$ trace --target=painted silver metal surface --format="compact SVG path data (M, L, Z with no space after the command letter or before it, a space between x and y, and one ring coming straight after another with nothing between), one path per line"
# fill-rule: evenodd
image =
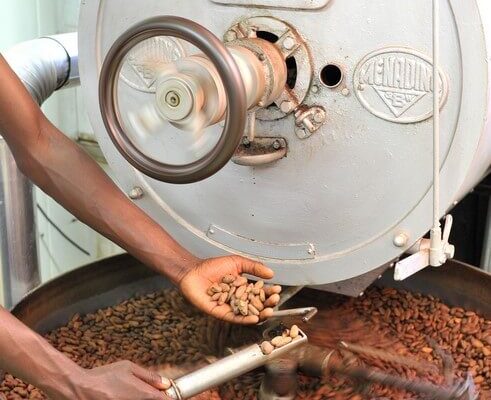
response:
M4 302L7 307L14 305L29 291L39 284L40 280L36 239L36 226L34 214L33 184L18 170L14 159L5 141L0 136L0 250L1 260L0 269L5 287L4 292ZM78 56L77 33L72 33L43 38L21 43L4 52L4 57L37 103L41 104L55 91L63 87L72 86L79 84Z
M155 93L157 77L161 62L168 63L176 61L186 56L186 54L180 40L175 38L162 36L159 37L153 37L141 42L132 49L125 60L121 70L120 78L127 84L133 88L142 92Z
M212 2L225 5L236 5L246 7L257 6L262 7L273 8L290 8L300 10L304 9L305 10L316 9L324 7L328 4L330 0L284 0L280 1L274 0L211 0Z
M129 0L87 2L81 6L81 68L84 93L92 122L102 148L125 192L140 185L148 195L139 204L186 247L203 257L235 253L264 261L275 270L275 280L286 285L332 285L368 274L398 258L432 227L432 118L422 119L427 113L425 101L432 96L428 92L397 118L377 92L370 102L379 101L374 109L398 119L410 116L418 121L407 124L380 118L365 107L356 94L355 73L368 55L391 48L406 50L373 59L392 65L391 57L401 58L398 68L427 67L432 54L431 5L427 0L403 1L346 0L307 12L288 7L293 3L278 1L271 7L208 2L206 7L197 7L201 0L183 0L178 3L148 0L143 8ZM158 183L135 171L120 155L106 135L99 110L91 101L96 94L101 64L109 48L128 27L149 17L168 14L179 15L192 19L221 37L241 21L264 20L262 29L274 34L278 26L292 26L308 50L308 58L298 63L310 73L299 89L305 90L305 105L323 107L326 112L325 123L307 139L297 138L294 116L282 113L278 120L256 120L255 136L284 137L288 143L288 156L268 166L245 167L230 163L215 176L200 183L179 187ZM491 9L484 0L450 0L441 3L441 70L448 82L447 98L441 109L441 216L477 183L489 167L491 156L490 79ZM319 72L328 64L340 65L345 79L338 87L328 88L319 83ZM410 239L404 247L394 246L394 236L405 231ZM304 257L299 243L312 244L316 252ZM148 140L148 148L158 149L162 144L157 136ZM135 96L128 100L128 106L137 109L141 99ZM211 225L220 228L216 237L208 233ZM412 82L412 72L408 72L409 80L404 80L403 89ZM209 131L219 135L221 126L212 126ZM387 80L388 87L393 89L394 81Z
M247 248L252 254L261 255L268 254L268 258L271 258L283 260L296 260L315 259L315 247L309 243L290 244L259 242L252 238L247 238L227 231L220 227L212 224L207 231L207 236L214 241L231 248L243 249Z

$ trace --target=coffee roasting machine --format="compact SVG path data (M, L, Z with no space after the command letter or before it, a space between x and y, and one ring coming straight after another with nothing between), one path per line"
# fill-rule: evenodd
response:
M267 0L189 0L177 2L146 1L144 6L132 1L85 1L81 8L79 39L81 81L91 121L103 151L123 188L135 202L174 234L186 246L202 256L236 253L261 260L274 268L279 284L321 286L327 290L357 295L391 265L400 280L428 265L439 266L454 253L448 241L452 218L447 218L443 234L434 232L431 240L420 240L485 175L491 163L491 129L489 125L491 8L486 1L444 1L434 22L431 1L408 2ZM435 127L440 149L433 155ZM397 264L404 253L414 256ZM434 80L439 96L433 96ZM432 61L435 42L436 66ZM350 23L341 22L350 14Z
M485 0L412 0L192 0L170 1L90 0L81 2L77 50L67 51L70 68L58 72L67 75L60 86L55 80L52 91L72 81L74 71L78 72L89 115L101 149L124 192L192 252L204 258L232 253L263 261L275 270L275 282L292 287L310 287L356 297L384 274L400 282L424 269L423 274L453 258L451 209L485 176L491 165L491 4ZM50 321L38 326L42 331L62 315L53 310Z

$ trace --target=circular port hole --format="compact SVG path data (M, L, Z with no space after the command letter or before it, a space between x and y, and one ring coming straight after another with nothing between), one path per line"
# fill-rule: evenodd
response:
M320 79L323 84L328 87L331 88L337 87L343 80L343 73L340 67L334 64L328 64L322 68L320 75Z

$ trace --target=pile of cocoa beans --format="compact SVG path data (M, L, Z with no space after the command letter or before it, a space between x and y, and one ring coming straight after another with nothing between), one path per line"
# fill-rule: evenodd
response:
M332 348L344 341L378 348L434 364L437 371L442 368L441 352L434 351L436 347L453 358L455 379L470 371L481 392L481 399L490 399L491 365L491 322L470 311L449 307L434 297L387 289L374 289L367 290L363 297L353 299L316 292L301 294L295 306L317 306L320 313L309 323L301 326L312 344ZM210 361L210 356L220 357L225 347L249 343L259 337L254 329L221 323L202 314L189 305L175 290L166 291L136 297L115 306L86 315L75 315L66 325L46 335L46 339L55 347L83 367L90 368L126 359L166 374L167 369L177 365L184 370ZM299 375L297 399L349 399L356 400L377 398L394 399L418 399L416 395L379 386L361 387L340 376L332 375L321 379ZM205 399L256 399L263 374L262 370L257 370L204 395ZM38 389L13 377L7 373L0 385L0 400L12 400L27 399L42 400L46 398ZM441 382L434 376L423 376L410 368L373 359L364 361L372 367L409 378L426 379L435 383Z
M225 275L221 280L221 282L217 282L210 286L207 292L212 301L216 302L218 306L229 305L231 310L237 315L247 316L250 315L259 316L264 309L274 307L280 299L281 286L265 286L264 281L248 282L247 278L242 276Z

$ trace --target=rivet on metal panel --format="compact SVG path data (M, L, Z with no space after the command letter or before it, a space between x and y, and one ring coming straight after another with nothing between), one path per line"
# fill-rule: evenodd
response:
M287 50L291 50L295 47L296 43L295 39L291 37L286 37L288 38L285 38L282 44L283 47Z
M407 245L409 238L407 234L403 233L400 233L396 235L393 240L393 244L397 247L403 247Z
M281 111L285 113L286 114L292 111L294 107L294 105L292 102L288 101L283 101L280 106Z
M132 188L128 194L129 198L133 200L137 200L141 199L144 195L143 189L140 187L134 187L133 190Z
M228 30L230 31L227 31L224 37L225 42L230 42L236 40L238 37L237 32L233 30Z

